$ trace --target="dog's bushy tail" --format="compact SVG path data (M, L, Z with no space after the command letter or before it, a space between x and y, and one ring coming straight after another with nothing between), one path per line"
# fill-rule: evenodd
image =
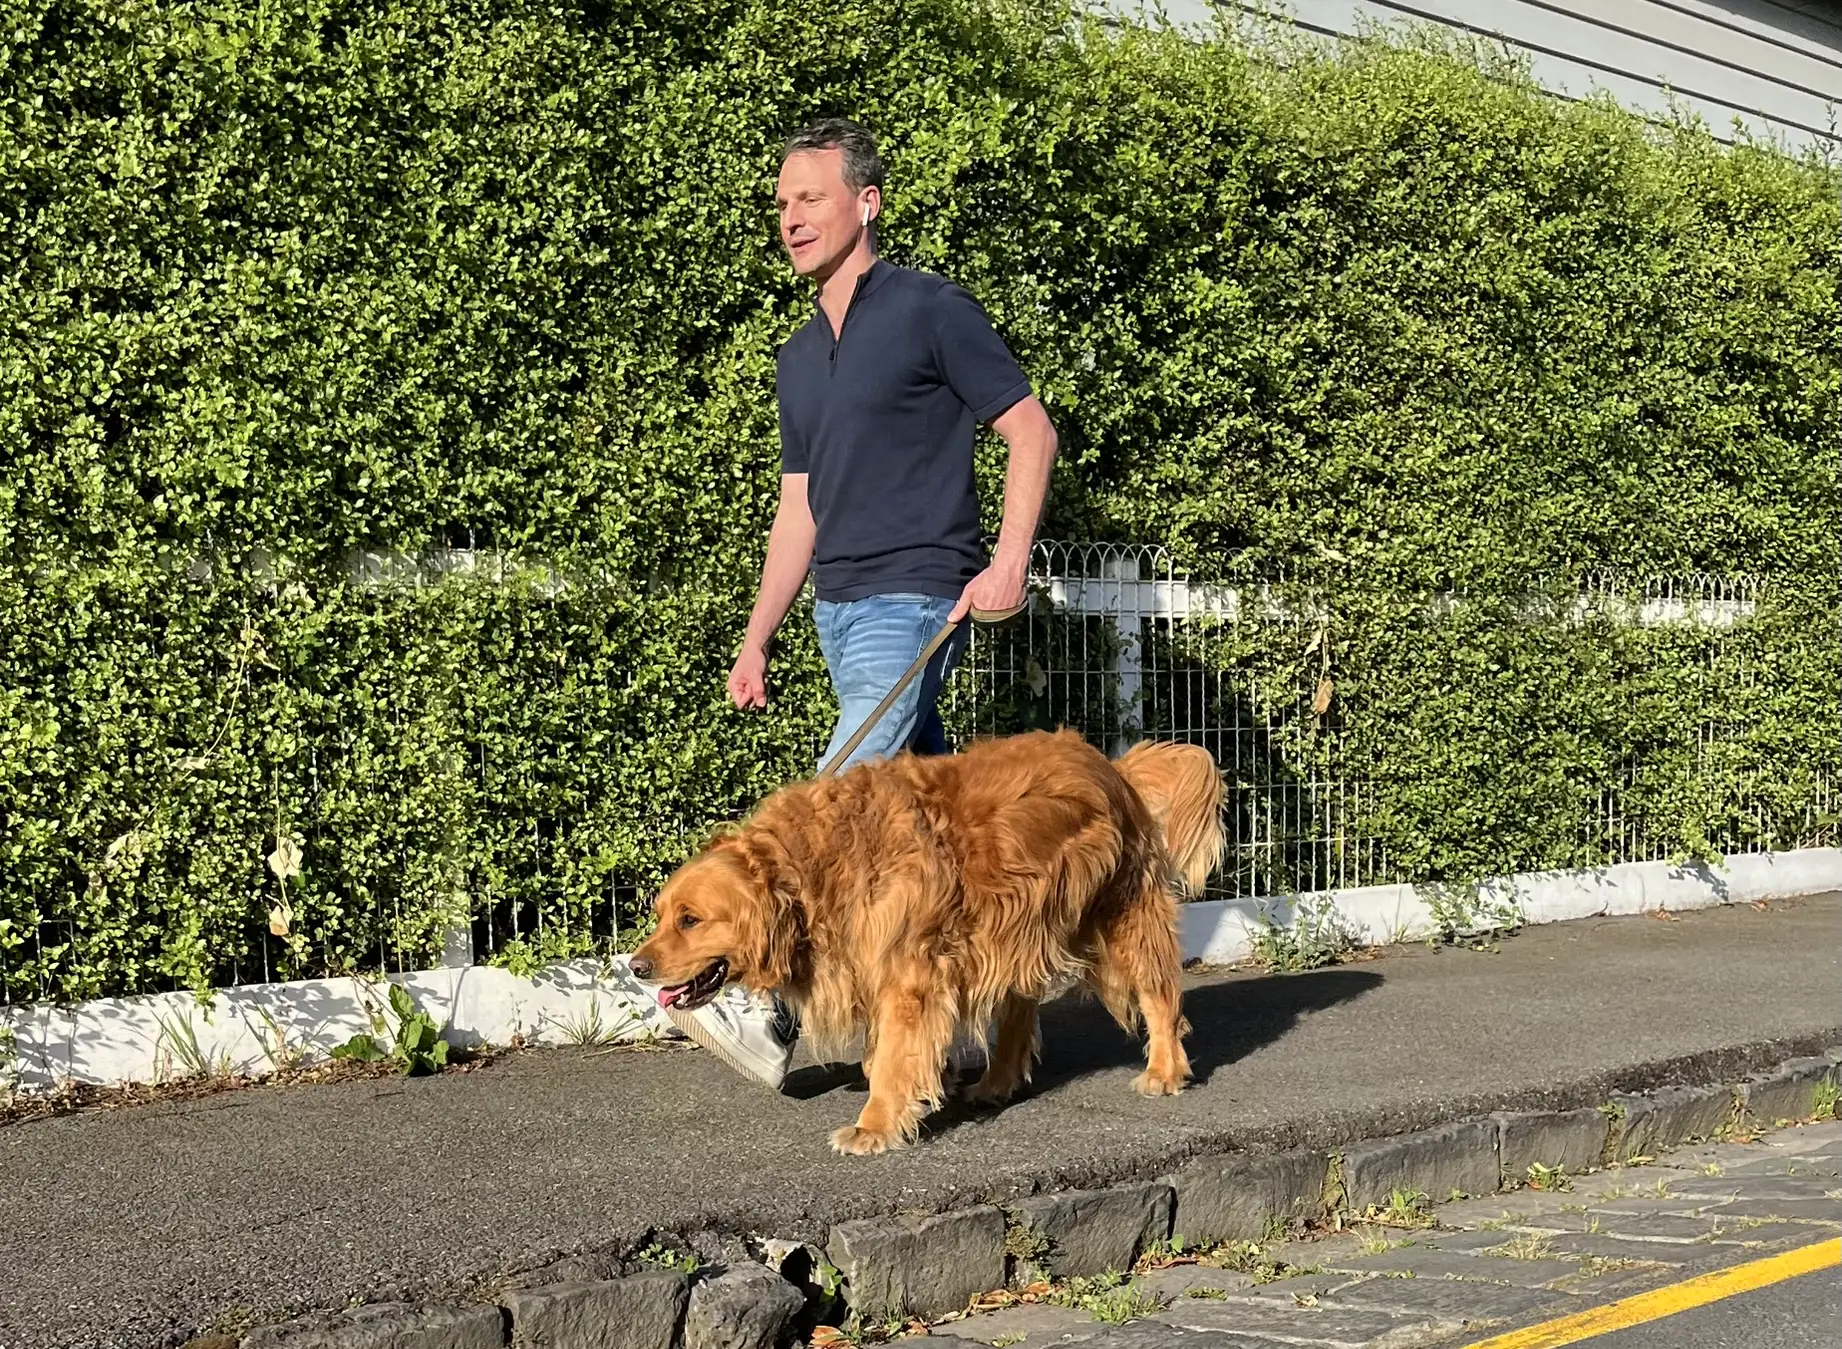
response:
M1117 769L1138 794L1161 829L1167 853L1188 897L1196 897L1221 861L1226 848L1226 835L1220 812L1226 792L1220 771L1207 750L1191 744L1144 741L1134 745L1114 763Z

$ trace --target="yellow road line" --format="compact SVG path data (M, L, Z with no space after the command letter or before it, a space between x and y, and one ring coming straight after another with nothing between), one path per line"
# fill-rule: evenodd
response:
M1528 1328L1470 1344L1464 1349L1554 1349L1596 1336L1658 1319L1771 1284L1842 1264L1842 1238L1835 1238L1697 1277Z

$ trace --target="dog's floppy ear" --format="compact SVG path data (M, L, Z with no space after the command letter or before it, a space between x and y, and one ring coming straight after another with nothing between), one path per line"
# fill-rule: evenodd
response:
M792 981L794 955L803 937L803 918L799 911L797 878L781 850L760 840L734 848L739 881L735 922L736 958L763 987L780 987Z

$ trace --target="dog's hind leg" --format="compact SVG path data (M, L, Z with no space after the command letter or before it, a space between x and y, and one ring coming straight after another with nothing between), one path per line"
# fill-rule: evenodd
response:
M1038 1023L1038 1004L1035 999L1011 993L1000 1004L997 1016L997 1036L983 1075L967 1092L966 1099L978 1103L998 1103L1008 1100L1030 1076L1031 1067L1039 1048Z
M1148 1096L1173 1095L1181 1091L1192 1074L1182 1041L1190 1028L1181 1011L1181 984L1177 977L1165 978L1161 975L1144 978L1139 985L1139 1003L1147 1028L1147 1068L1133 1081L1134 1090Z
M874 1055L866 1067L871 1095L855 1125L836 1130L830 1139L836 1152L858 1155L878 1153L913 1140L927 1110L943 1100L943 1072L957 1021L956 1009L947 1003L939 984L924 967L898 971L872 1011Z
M1130 1032L1142 1017L1147 1035L1147 1068L1133 1082L1134 1090L1150 1096L1178 1094L1192 1074L1182 1041L1190 1028L1181 1011L1181 956L1177 938L1175 904L1167 887L1149 875L1134 897L1100 927L1100 955L1087 979L1116 1020Z

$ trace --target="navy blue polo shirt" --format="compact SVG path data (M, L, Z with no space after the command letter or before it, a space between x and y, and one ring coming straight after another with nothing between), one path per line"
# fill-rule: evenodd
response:
M974 297L946 279L879 260L860 278L836 339L822 309L784 344L778 355L777 382L783 473L808 475L808 497L817 529L813 570L817 598L845 601L886 593L917 593L956 599L986 563L974 484L973 455L975 427L1002 414L1032 391L1029 382Z

